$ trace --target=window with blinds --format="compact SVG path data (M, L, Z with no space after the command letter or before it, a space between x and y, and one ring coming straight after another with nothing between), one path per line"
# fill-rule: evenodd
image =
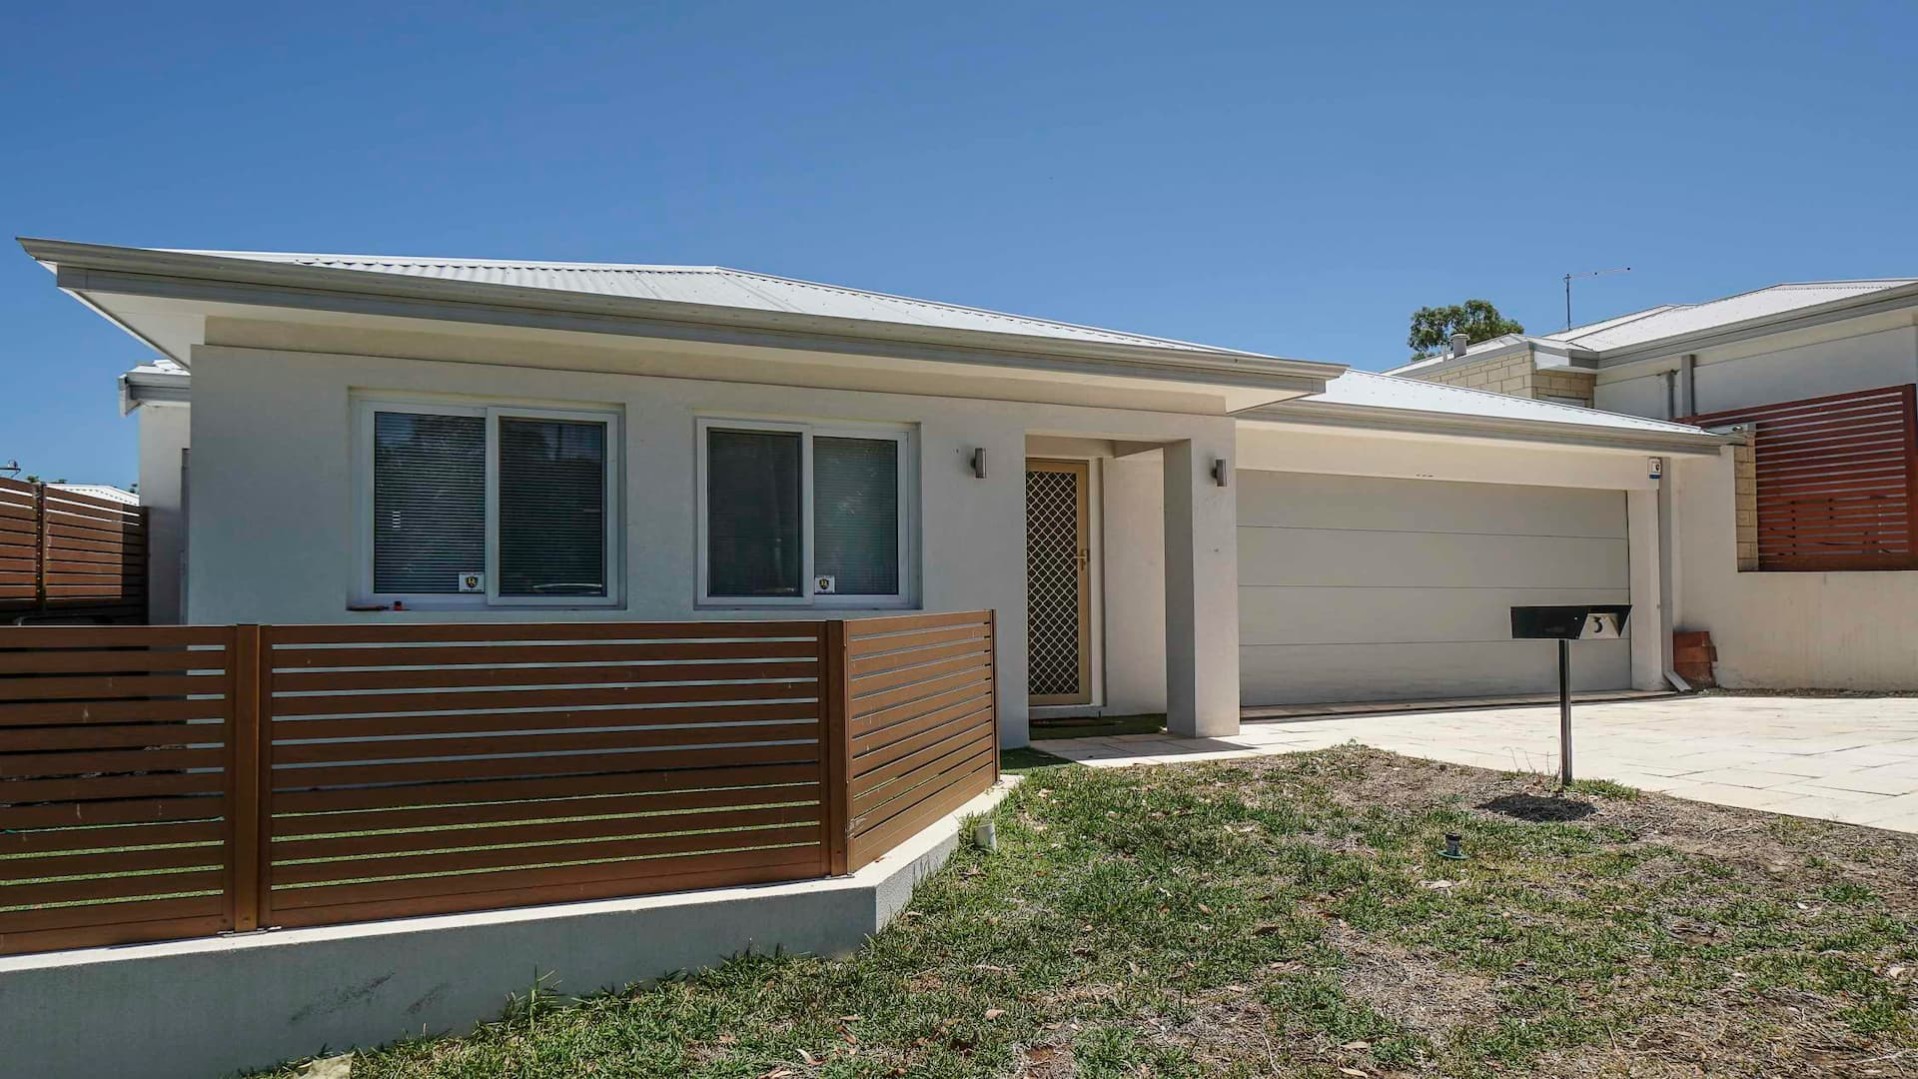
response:
M499 594L509 596L603 596L607 595L605 505L606 485L605 423L503 418L498 419L498 528Z
M461 575L485 571L485 420L483 416L378 412L375 417L373 476L373 583L375 592L394 594L452 594L460 592Z
M906 428L831 428L789 423L703 421L701 601L897 607L907 602L906 554L910 527L904 494L911 479L911 431Z
M617 420L612 414L535 412L468 406L360 402L359 413L368 451L363 499L370 570L360 590L374 603L405 602L428 597L436 604L602 604L614 600L612 541L612 457Z
M890 596L899 592L899 445L895 440L816 437L813 444L815 574L833 577L836 594Z
M804 436L799 432L715 429L708 432L707 483L707 536L709 591L714 596L742 598L797 597L804 593L801 462Z

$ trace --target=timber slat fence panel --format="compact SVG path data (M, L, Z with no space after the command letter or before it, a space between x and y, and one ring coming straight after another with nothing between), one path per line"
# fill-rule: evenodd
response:
M1753 424L1757 499L1757 553L1759 570L1804 571L1918 569L1918 544L1914 543L1913 491L1918 490L1918 412L1912 384L1903 385L1689 417L1687 422L1710 426Z
M828 873L822 774L821 622L647 624L270 627L264 630L262 696L268 764L262 794L266 842L263 924L294 926L819 877Z
M844 667L847 774L847 869L857 870L992 786L998 779L998 741L994 664L994 619L990 611L853 620L844 624Z
M211 934L233 926L232 736L235 694L231 628L91 627L0 628L0 954Z
M12 616L48 614L113 621L141 621L146 617L147 515L145 509L35 483L0 478L0 613Z
M0 954L816 878L860 868L991 785L998 775L990 612L841 621L181 627L0 627Z

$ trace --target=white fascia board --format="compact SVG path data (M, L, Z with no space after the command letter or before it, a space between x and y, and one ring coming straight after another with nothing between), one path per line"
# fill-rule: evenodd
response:
M1199 350L943 328L538 289L22 238L27 253L56 269L60 287L76 293L119 293L172 299L480 323L938 361L1222 387L1275 390L1275 397L1319 392L1347 366L1218 350Z
M1535 370L1561 370L1597 372L1599 364L1599 354L1572 346L1540 340L1536 343L1533 354Z
M1241 413L1238 420L1281 426L1325 427L1444 437L1483 439L1551 445L1567 445L1675 455L1716 456L1723 445L1741 443L1744 436L1700 430L1696 434L1576 425L1544 421L1438 413L1307 402L1289 403L1282 408Z

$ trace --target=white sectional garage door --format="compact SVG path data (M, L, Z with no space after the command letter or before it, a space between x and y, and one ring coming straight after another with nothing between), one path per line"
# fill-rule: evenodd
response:
M1556 690L1555 646L1551 642L1510 640L1509 607L1522 604L1629 602L1626 495L1618 491L1238 471L1242 699L1245 706L1499 695ZM1574 689L1620 689L1630 685L1629 641L1574 643Z

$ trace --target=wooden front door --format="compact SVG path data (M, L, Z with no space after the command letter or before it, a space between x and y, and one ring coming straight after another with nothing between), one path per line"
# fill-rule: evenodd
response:
M1026 502L1028 582L1028 681L1030 702L1035 705L1090 704L1091 686L1088 462L1033 459L1026 464Z

